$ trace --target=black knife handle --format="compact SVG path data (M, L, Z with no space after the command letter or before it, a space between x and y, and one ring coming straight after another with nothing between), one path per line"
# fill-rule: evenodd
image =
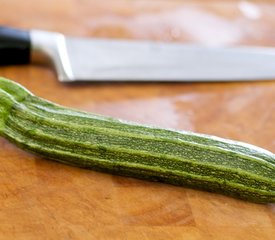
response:
M30 61L30 54L31 46L30 35L28 31L21 30L5 27L0 26L0 65L26 64L31 62Z

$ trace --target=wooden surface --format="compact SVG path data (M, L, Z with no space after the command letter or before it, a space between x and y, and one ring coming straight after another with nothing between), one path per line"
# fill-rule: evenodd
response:
M225 239L250 239L273 240L275 235L275 205L258 205L214 194L161 184L142 181L83 170L48 161L20 150L0 137L0 239L161 239L188 239L192 240ZM275 82L222 83L132 84L128 83L112 84L87 84L65 85L58 82L54 72L50 69L34 66L0 67L0 75L16 80L38 95L63 105L98 113L105 114L142 123L206 133L248 142L275 152ZM258 45L275 46L275 5L270 1L234 1L132 0L46 0L30 0L26 1L14 0L0 0L1 8L1 24L15 27L34 28L57 31L80 36L94 36L116 38L155 39L167 41L192 42L210 45Z

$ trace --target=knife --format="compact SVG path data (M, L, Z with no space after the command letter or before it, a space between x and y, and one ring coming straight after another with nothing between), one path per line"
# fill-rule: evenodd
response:
M5 27L0 27L0 65L21 64L41 64L54 67L59 80L63 82L88 81L171 81L175 82L184 81L190 82L213 81L232 81L275 80L275 48L267 47L208 47L198 45L149 41L116 40L95 38L83 38L67 36L60 33L37 30L31 30L27 31Z

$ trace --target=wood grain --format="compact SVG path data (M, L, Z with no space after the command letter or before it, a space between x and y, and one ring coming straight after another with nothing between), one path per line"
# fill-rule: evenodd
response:
M0 143L0 239L175 239L205 240L210 239L259 239L272 240L275 235L275 206L254 204L215 194L161 184L114 176L70 167L46 160L22 151L1 138ZM11 66L0 68L0 75L18 81L36 94L59 104L148 124L207 133L251 143L275 152L275 82L220 83L134 84L121 83L117 84L84 84L66 85L58 82L52 70L36 66ZM29 29L34 28L57 31L80 36L89 36L114 38L155 39L166 41L192 42L210 45L256 45L275 46L275 4L271 1L228 1L138 0L57 0L38 1L1 0L1 24Z

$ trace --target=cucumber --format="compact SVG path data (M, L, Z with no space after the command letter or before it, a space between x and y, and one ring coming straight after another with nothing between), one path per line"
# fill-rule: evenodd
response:
M190 132L159 128L132 123L117 119L67 108L50 102L36 96L20 85L7 79L0 78L0 135L24 149L49 159L74 166L125 176L183 186L217 193L257 203L275 203L275 154L258 147L244 143L207 135Z

